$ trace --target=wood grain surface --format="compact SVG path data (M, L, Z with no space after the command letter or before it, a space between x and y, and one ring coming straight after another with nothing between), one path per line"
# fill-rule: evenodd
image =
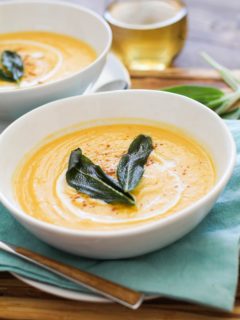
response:
M72 320L93 320L97 319L112 320L120 320L124 319L129 320L133 319L158 320L196 320L235 319L240 319L240 299L239 301L240 290L238 290L236 305L232 313L223 312L183 302L165 299L158 299L151 301L145 302L139 310L132 311L122 306L114 304L99 304L73 301L57 298L30 287L6 273L0 273L0 319L43 320L57 320L61 319Z
M145 302L139 310L133 311L115 304L98 304L72 301L58 298L30 287L16 279L8 273L0 273L0 319L43 320L56 320L60 319L73 320L93 320L97 319L112 320L132 319L159 320L196 320L235 319L240 319L240 288L238 292L235 307L232 313L223 312L183 302L165 299L161 299ZM195 69L208 67L199 55L199 51L206 51L229 68L240 69L240 0L185 0L189 9L189 24L190 28L187 42L185 48L173 64L179 69L167 70L164 74L132 75L133 88L141 88L156 89L167 86L186 83L213 84L228 89L213 71ZM96 0L71 0L92 8L99 12L103 11L104 7L108 1ZM190 70L183 70L190 67L195 68Z
M159 71L141 72L137 72L135 71L131 73L132 89L157 89L172 86L186 84L206 85L215 86L223 89L226 91L231 91L228 85L224 83L219 75L216 71L212 69L192 68L170 68L160 72ZM240 70L233 70L234 75L240 78Z

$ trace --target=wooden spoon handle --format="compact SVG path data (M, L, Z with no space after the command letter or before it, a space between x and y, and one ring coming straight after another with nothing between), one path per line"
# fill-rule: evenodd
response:
M83 286L114 301L124 305L132 309L137 309L141 304L143 300L144 295L131 289L125 287L100 277L90 273L62 263L36 253L24 248L9 245L14 251L18 256L38 265L74 282Z

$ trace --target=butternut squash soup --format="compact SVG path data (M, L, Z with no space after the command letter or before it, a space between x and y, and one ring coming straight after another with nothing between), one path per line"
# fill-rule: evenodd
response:
M86 43L78 39L66 35L48 32L32 31L30 32L20 32L8 34L0 34L0 53L1 55L0 90L12 90L10 89L29 87L58 80L72 75L78 72L96 59L96 52Z
M177 214L182 209L192 204L206 194L212 187L215 181L215 169L210 156L202 146L179 130L162 125L130 124L115 124L97 125L83 128L79 130L46 138L41 144L25 156L15 173L13 184L17 200L24 211L33 217L52 224L69 228L83 230L108 230L132 227Z

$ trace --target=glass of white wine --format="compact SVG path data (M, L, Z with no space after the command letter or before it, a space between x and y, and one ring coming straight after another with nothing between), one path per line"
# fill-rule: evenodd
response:
M104 15L111 27L113 34L113 44L112 49L122 60L129 70L145 71L154 70L163 70L170 65L172 61L181 50L185 42L187 27L187 8L181 0L116 0L110 3L107 8Z

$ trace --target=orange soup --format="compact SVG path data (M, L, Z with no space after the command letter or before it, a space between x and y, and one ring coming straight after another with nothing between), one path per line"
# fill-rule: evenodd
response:
M126 228L164 218L171 215L177 215L180 210L192 204L205 195L212 187L215 181L215 170L211 158L201 145L180 131L165 127L139 124L112 124L85 128L43 141L40 145L27 155L19 166L14 177L14 187L17 200L24 211L33 217L52 224L74 229L87 230L111 230L115 228ZM136 205L130 206L122 204L109 204L101 200L92 198L85 194L78 192L66 183L66 173L69 157L72 150L80 147L86 156L101 167L108 175L115 179L117 165L122 155L126 153L131 142L138 134L144 134L150 136L153 142L153 149L146 163L142 179L132 193L136 201Z
M0 90L8 90L21 87L19 88L29 87L46 83L65 78L78 72L87 66L96 59L96 52L86 43L78 39L66 35L48 32L32 31L30 32L20 32L8 34L0 34L0 54L6 50L16 52L22 59L24 67L24 75L19 84L9 82L9 81L0 80Z

